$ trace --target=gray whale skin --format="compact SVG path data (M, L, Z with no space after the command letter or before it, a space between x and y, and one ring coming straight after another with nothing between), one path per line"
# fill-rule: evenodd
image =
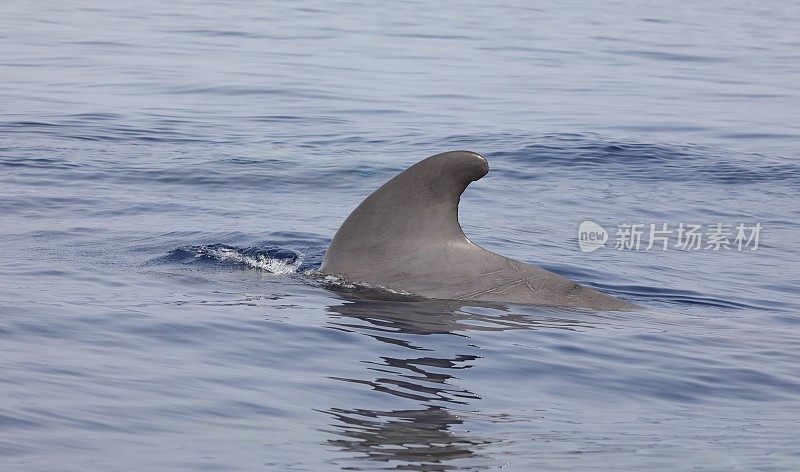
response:
M394 177L370 195L351 213L338 230L325 254L320 273L341 276L348 281L375 285L428 298L483 302L502 302L518 304L612 310L631 309L633 305L540 268L507 258L480 247L466 237L458 221L458 206L461 195L469 184L487 175L489 168L487 160L477 153L466 151L452 151L433 156L421 161Z

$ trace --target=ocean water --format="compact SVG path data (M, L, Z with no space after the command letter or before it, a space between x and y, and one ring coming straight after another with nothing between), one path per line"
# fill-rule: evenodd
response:
M452 3L266 2L29 2L7 0L0 7L0 469L6 471L501 470L800 470L800 204L800 7L793 1ZM633 312L604 313L425 300L386 300L330 283L314 273L337 226L365 196L405 167L431 154L454 149L480 151L492 169L462 196L460 218L467 236L488 249L556 272L639 304ZM758 247L698 248L647 248L614 248L626 225L760 227ZM578 226L590 219L609 232L607 246L591 253L579 250Z

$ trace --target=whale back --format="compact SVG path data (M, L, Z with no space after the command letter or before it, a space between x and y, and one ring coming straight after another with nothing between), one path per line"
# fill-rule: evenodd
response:
M342 276L351 281L374 285L431 298L611 309L627 308L626 302L579 285L565 278L537 267L507 258L477 246L466 237L458 221L458 207L461 195L470 183L488 174L489 166L485 158L470 151L453 151L436 155L423 160L394 177L367 197L347 218L335 235L325 255L320 272Z

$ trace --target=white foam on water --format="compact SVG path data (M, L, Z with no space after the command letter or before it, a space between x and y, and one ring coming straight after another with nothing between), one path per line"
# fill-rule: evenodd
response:
M210 256L222 262L231 262L245 265L249 267L267 271L274 274L283 275L296 273L302 262L300 256L292 262L283 259L273 258L263 255L259 255L251 256L242 254L234 249L222 247L216 248L204 248L207 250L198 252L194 257Z

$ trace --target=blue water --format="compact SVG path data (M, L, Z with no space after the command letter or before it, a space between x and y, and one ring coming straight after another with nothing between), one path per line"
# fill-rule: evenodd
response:
M308 0L291 3L218 2L10 2L0 5L0 469L9 471L272 470L799 470L800 466L800 204L800 8L796 2L549 2L512 4L407 2L393 6ZM369 193L403 168L431 154L465 148L486 155L492 171L463 194L460 217L468 237L491 250L540 266L639 304L634 312L602 313L430 301L373 299L314 275L331 237L349 212ZM762 224L758 250L617 250L579 251L576 228L588 219L612 231L618 224Z

